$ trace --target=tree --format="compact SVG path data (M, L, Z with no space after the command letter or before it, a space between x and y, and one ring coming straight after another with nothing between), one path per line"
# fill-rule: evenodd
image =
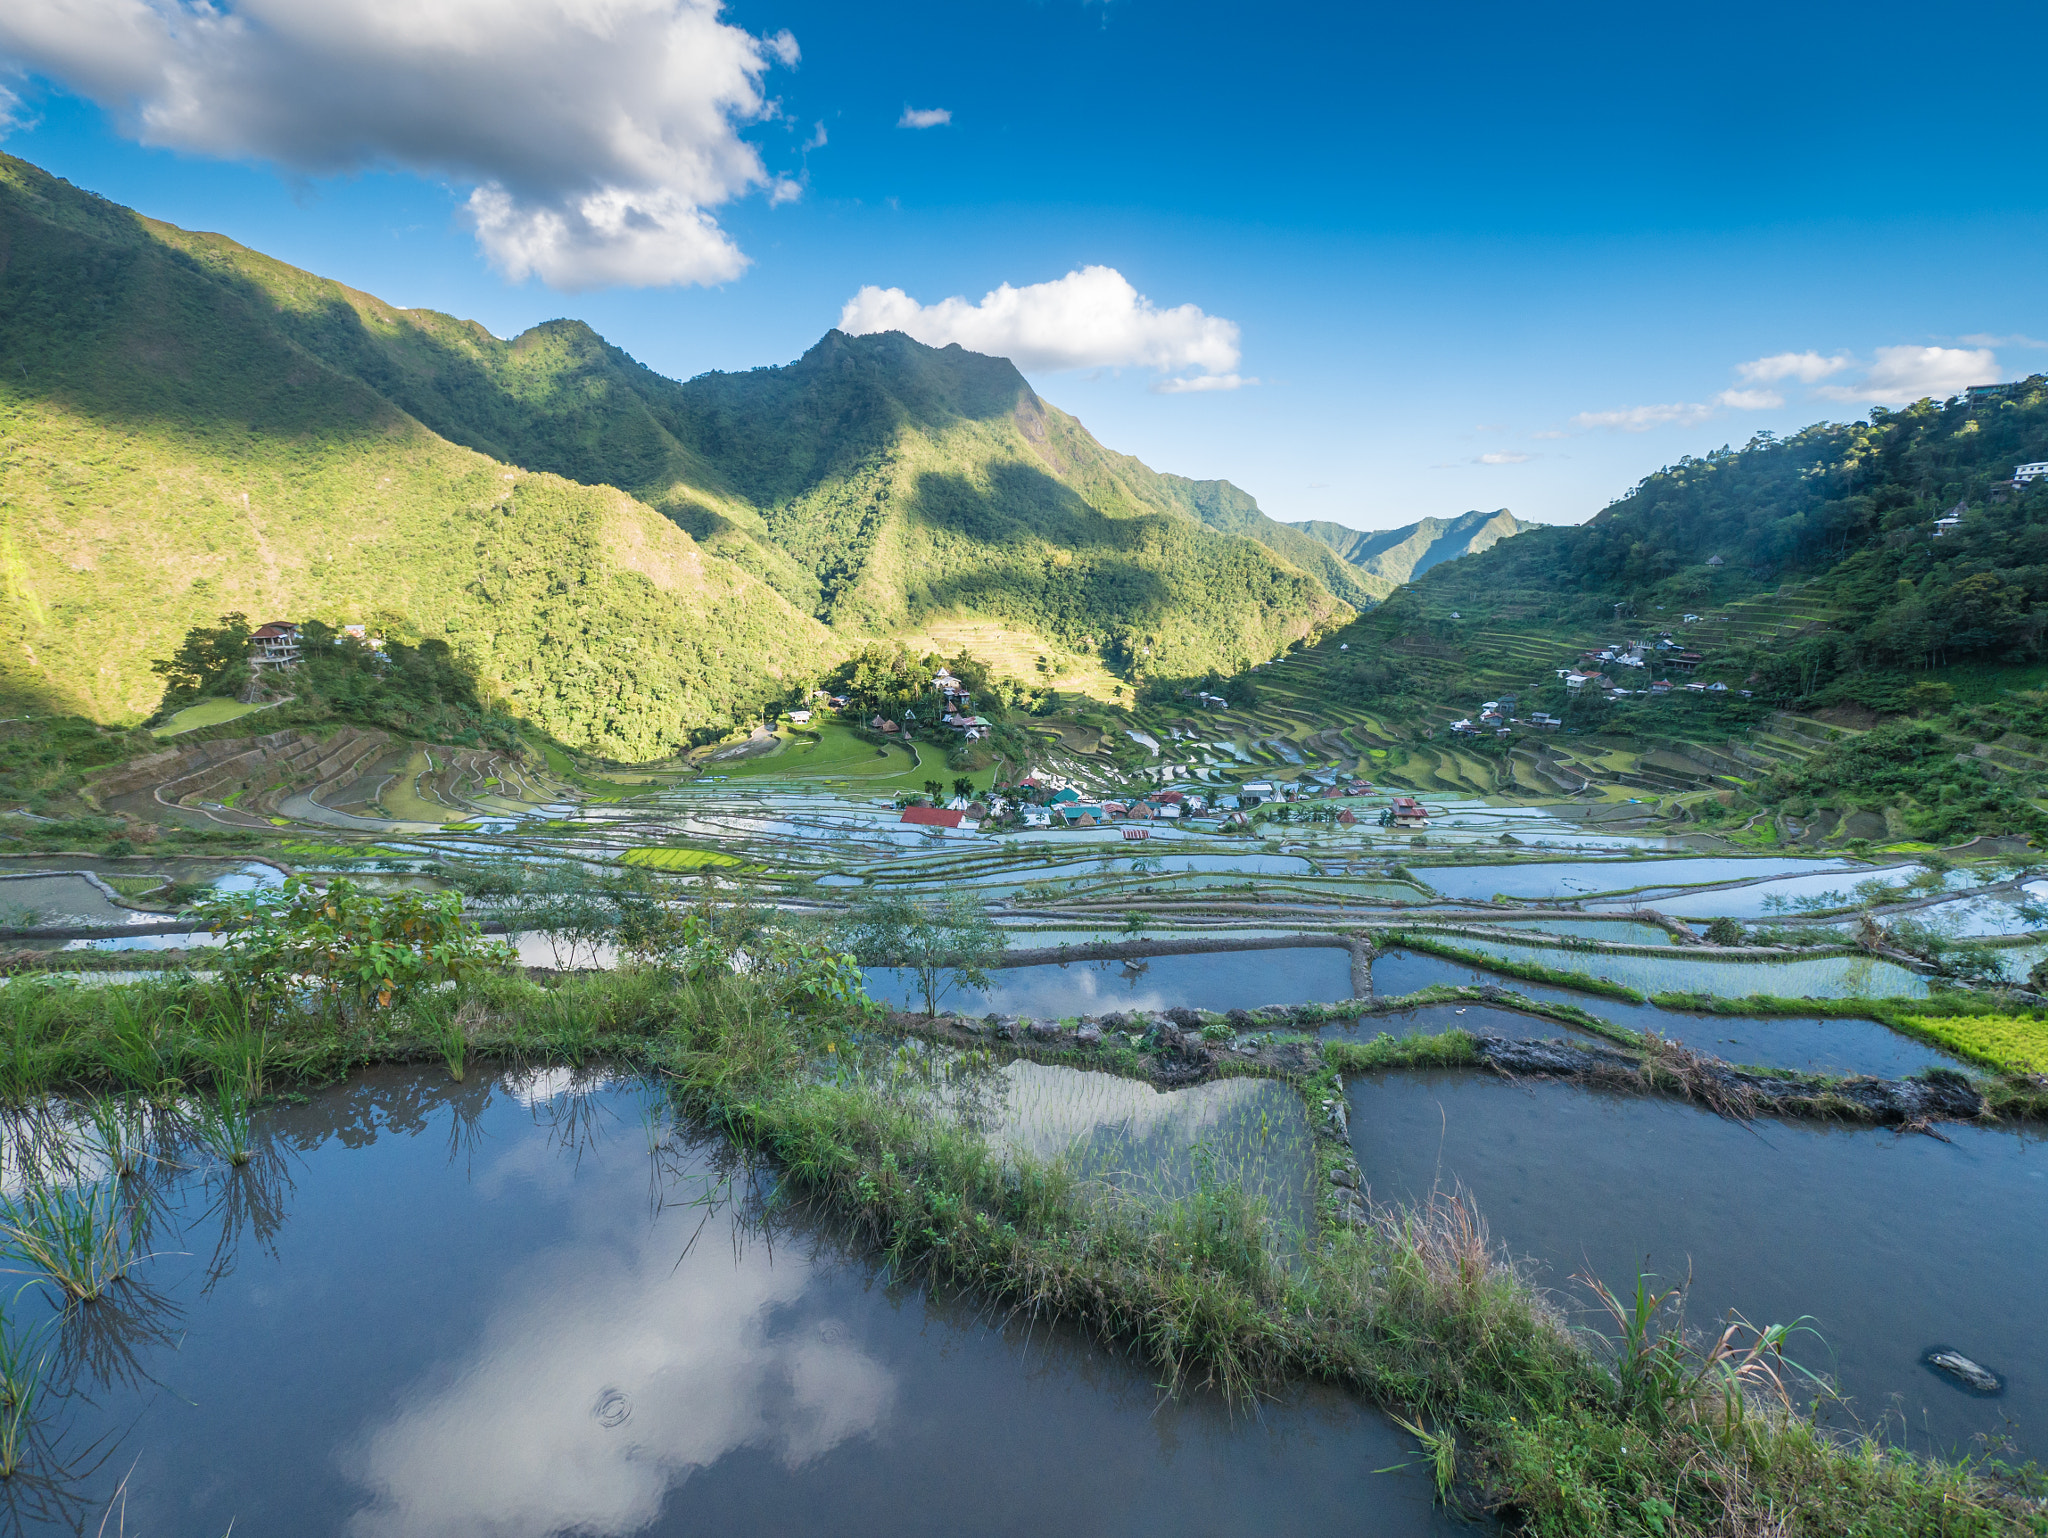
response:
M1007 942L1004 932L994 924L982 902L967 891L953 891L935 899L879 894L866 898L850 912L843 928L845 944L869 964L902 966L914 974L928 1014L937 1014L937 1000L961 984L979 990L988 987L987 968L997 964Z
M937 779L928 779L923 782L923 789L926 795L935 803L943 797L945 788L943 782Z
M460 983L479 972L509 965L516 957L505 943L483 939L478 925L463 914L460 893L403 892L378 895L337 876L322 890L304 877L292 876L281 891L234 894L201 906L197 914L212 932L226 936L220 955L225 973L270 1004L308 986L331 1014L360 1019L374 1007L388 1007L415 992L446 982Z
M963 798L972 797L976 788L970 776L962 775L955 778L952 783L952 788L955 794Z
M181 647L170 657L152 662L151 670L166 680L166 703L224 692L232 693L246 677L249 660L248 644L252 629L245 614L238 612L221 615L217 626L189 628Z

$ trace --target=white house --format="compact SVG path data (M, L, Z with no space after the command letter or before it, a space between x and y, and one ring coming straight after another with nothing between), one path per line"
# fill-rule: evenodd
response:
M812 719L813 713L809 710L795 710L787 713L787 719L796 724L806 724Z

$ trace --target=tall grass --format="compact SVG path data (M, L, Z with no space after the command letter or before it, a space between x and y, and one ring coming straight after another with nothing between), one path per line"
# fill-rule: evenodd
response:
M0 1250L30 1265L70 1298L83 1303L95 1302L141 1258L138 1241L146 1216L147 1195L142 1189L125 1190L118 1175L73 1185L48 1170L30 1168L19 1195L0 1195Z

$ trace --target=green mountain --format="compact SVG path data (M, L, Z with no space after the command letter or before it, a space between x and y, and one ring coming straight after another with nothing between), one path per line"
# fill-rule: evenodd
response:
M850 639L987 617L1131 671L1226 668L1349 618L1344 575L1228 486L1164 476L1101 446L1078 422L1039 399L1009 362L890 335L828 335L793 365L679 382L652 373L577 321L554 321L505 342L471 321L396 307L211 235L184 231L120 208L12 158L0 157L0 625L0 690L22 706L131 721L149 714L160 692L149 663L220 612L383 624L395 634L447 639L486 693L569 741L621 757L648 757L734 721L843 652Z
M1459 747L1499 759L1498 773L1540 790L1618 774L1632 790L1710 791L1688 813L1710 822L1775 810L1832 836L1955 837L2001 831L2048 835L2048 477L2015 485L2015 467L2048 460L2048 377L2036 376L1974 402L1873 410L1868 421L1819 425L1665 467L1582 526L1538 528L1469 558L1436 566L1318 648L1320 695L1361 708L1411 738L1441 729L1486 698L1514 691L1522 713L1545 709L1565 716L1564 732ZM1699 656L1698 667L1653 648L1643 669L1607 667L1630 695L1568 690L1556 676L1590 648L1657 639ZM1682 687L1665 699L1641 693L1660 674ZM1683 683L1725 684L1726 694L1686 692ZM1519 768L1504 755L1538 755Z
M1506 508L1491 512L1471 511L1450 519L1428 518L1391 530L1363 531L1319 519L1285 525L1325 547L1363 582L1372 585L1378 598L1445 562L1485 551L1497 543L1537 526L1515 518Z
M852 337L833 331L791 365L675 381L647 369L576 320L552 321L505 342L472 323L429 311L405 310L250 252L223 238L158 227L157 233L227 282L260 288L292 341L387 399L439 435L495 458L583 483L615 485L668 515L708 552L733 562L824 623L860 635L922 629L947 616L998 618L1119 663L1169 667L1227 665L1348 617L1331 594L1367 596L1316 548L1263 517L1236 488L1161 475L1100 445L1077 421L1041 400L1010 362L950 347L935 350L897 333ZM1219 523L1203 511L1210 502L1250 505L1250 514Z

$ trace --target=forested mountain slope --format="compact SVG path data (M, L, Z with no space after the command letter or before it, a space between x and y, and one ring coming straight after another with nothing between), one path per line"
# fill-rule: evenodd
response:
M675 381L648 370L577 320L550 321L506 342L473 323L428 311L406 310L271 260L223 238L149 224L152 233L222 279L267 300L283 333L333 368L347 373L443 437L511 463L585 483L615 485L668 514L709 550L767 582L793 604L844 631L868 634L915 628L945 613L993 616L1134 666L1228 667L1347 617L1341 601L1364 602L1376 594L1319 546L1267 518L1234 486L1164 476L1102 447L1078 423L1040 400L1010 362L953 348L933 349L894 332L853 338L834 331L791 365Z
M132 721L149 714L163 690L150 661L170 655L187 629L225 613L385 624L395 635L446 637L488 692L563 739L621 757L654 757L700 731L720 729L835 653L831 635L743 570L703 552L675 523L621 492L516 467L438 435L376 390L302 346L270 291L187 254L160 227L14 159L0 158L0 687L15 707Z
M1286 525L1323 545L1364 580L1378 586L1382 595L1447 561L1489 550L1494 544L1535 527L1516 518L1505 508L1490 513L1474 510L1450 519L1426 518L1412 524L1388 530L1363 531L1318 519Z
M1345 632L1355 689L1367 695L1427 698L1516 682L1502 658L1519 656L1528 683L1575 659L1577 645L1671 630L1706 656L1700 672L1778 702L1858 701L1886 709L1900 690L1951 664L1994 666L2042 659L2048 630L2048 480L2012 487L2014 466L2048 458L2048 380L2036 375L1992 402L1873 410L1869 421L1816 425L1782 439L1763 433L1746 446L1665 467L1581 527L1537 528L1470 558L1431 570ZM1937 534L1936 520L1955 511L1960 521ZM1719 619L1725 609L1752 617L1743 625Z

